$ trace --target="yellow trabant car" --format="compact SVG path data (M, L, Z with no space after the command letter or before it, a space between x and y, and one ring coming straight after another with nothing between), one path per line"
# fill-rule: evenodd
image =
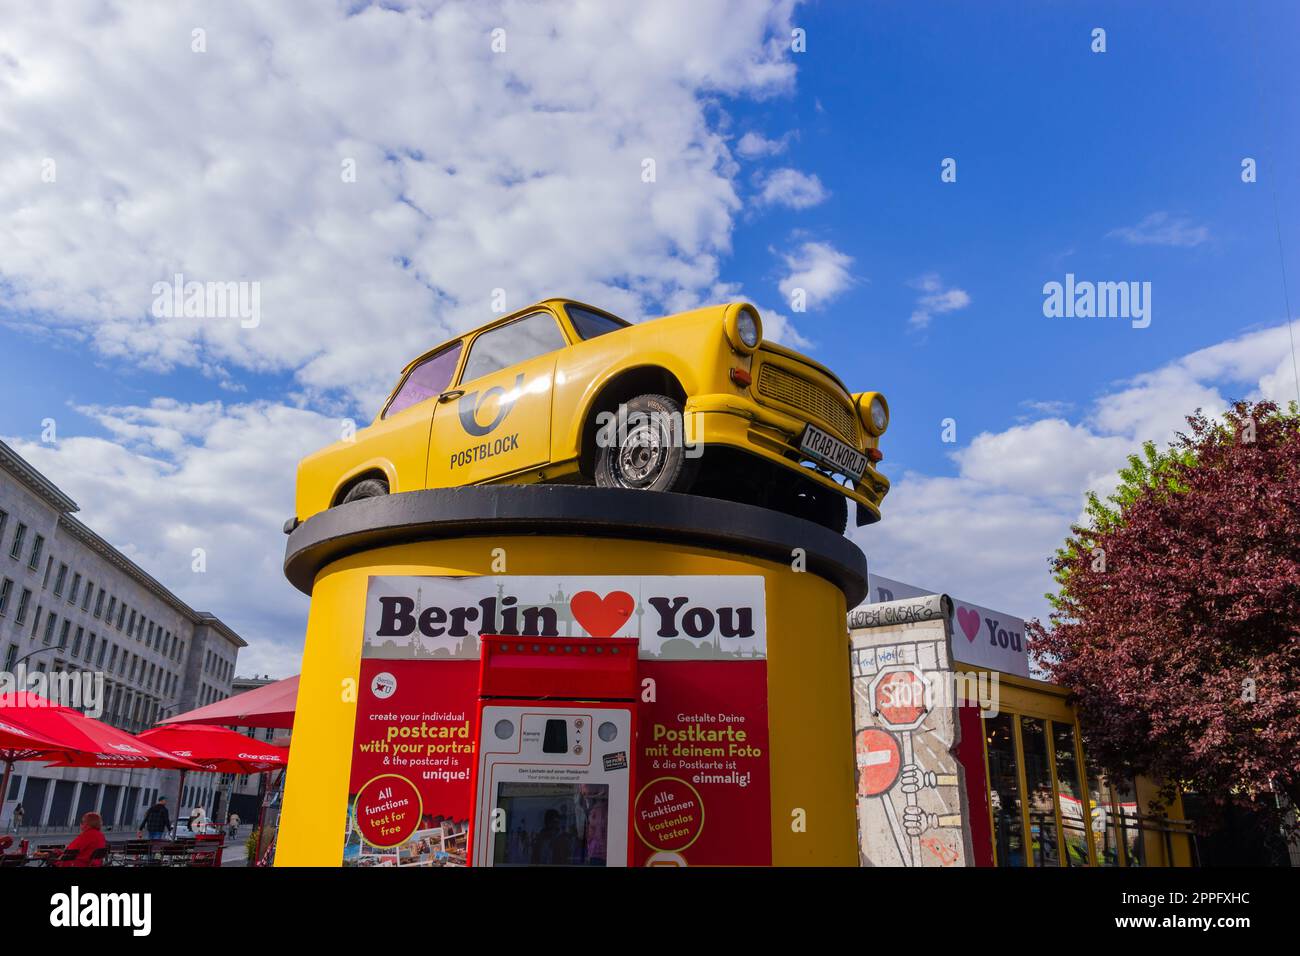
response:
M362 498L420 489L506 482L578 483L620 488L684 492L756 504L803 517L842 533L847 525L847 500L857 503L857 524L875 522L890 482L876 471L879 439L890 421L886 400L876 392L850 393L830 370L799 353L764 340L758 310L744 302L713 306L636 324L572 300L550 298L443 343L408 364L373 425L300 461L294 515L285 530L330 507Z

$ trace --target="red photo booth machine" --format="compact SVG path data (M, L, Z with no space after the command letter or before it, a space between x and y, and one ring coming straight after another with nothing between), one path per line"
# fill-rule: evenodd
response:
M565 865L630 866L633 843L630 808L634 795L638 644L636 639L482 637L477 715L477 755L474 779L474 810L470 833L470 863L476 866Z

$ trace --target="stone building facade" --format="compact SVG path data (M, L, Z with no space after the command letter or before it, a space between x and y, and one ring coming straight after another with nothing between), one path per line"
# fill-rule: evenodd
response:
M213 614L193 609L75 516L79 506L10 447L0 441L0 661L6 674L81 674L102 681L102 713L94 716L132 734L142 732L161 718L230 697L238 652L247 643ZM176 816L178 773L153 770L97 770L51 768L35 760L16 764L0 813L0 830L9 830L16 805L23 804L24 828L74 828L81 812L100 811L107 827L137 829L145 808L161 793ZM203 803L211 814L218 784L212 774L190 774L179 807Z

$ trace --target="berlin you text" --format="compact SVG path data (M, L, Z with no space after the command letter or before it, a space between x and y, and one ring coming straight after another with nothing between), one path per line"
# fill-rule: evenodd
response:
M61 672L28 671L25 664L19 663L14 671L0 671L0 704L25 707L62 706L78 710L93 718L98 718L103 714L104 691L104 673L91 671ZM31 693L46 702L16 696L25 691Z
M1076 279L1073 273L1067 273L1064 282L1050 281L1043 285L1043 315L1050 318L1111 318L1130 319L1132 328L1147 328L1151 322L1151 281L1094 282Z

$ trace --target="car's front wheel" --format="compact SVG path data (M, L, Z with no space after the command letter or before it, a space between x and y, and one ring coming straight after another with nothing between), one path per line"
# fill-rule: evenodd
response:
M698 470L699 456L689 456L685 438L682 405L671 397L646 393L629 400L615 413L615 421L597 431L597 449L595 465L595 480L598 487L683 492L689 489Z
M385 496L389 494L389 486L386 479L372 478L360 481L350 488L340 503L344 504L361 499Z

